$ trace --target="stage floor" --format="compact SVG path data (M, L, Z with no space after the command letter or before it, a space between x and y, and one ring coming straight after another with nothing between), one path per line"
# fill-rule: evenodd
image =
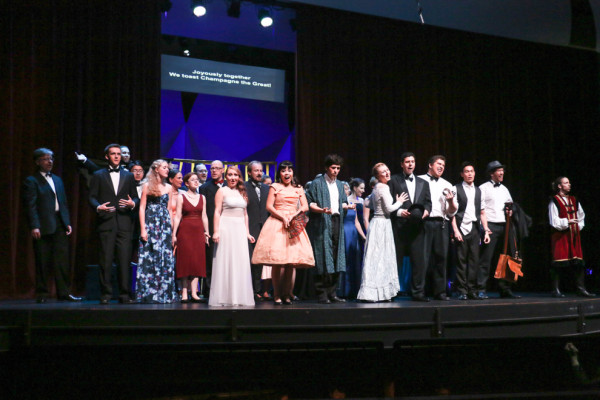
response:
M598 335L600 331L600 298L580 298L572 295L562 299L556 299L545 293L521 293L522 299L505 299L493 298L481 301L433 301L429 303L412 302L409 298L400 298L388 303L367 303L349 302L341 304L322 305L311 301L301 301L289 306L276 306L271 302L262 302L253 307L210 307L206 304L132 305L121 305L116 302L102 306L96 302L69 303L50 300L44 304L38 304L33 300L0 301L0 350L5 351L16 348L43 346L132 346L183 345L198 348L258 349L263 348L346 348L350 347L388 349L418 343L439 343L457 341L473 341L486 339L551 338Z

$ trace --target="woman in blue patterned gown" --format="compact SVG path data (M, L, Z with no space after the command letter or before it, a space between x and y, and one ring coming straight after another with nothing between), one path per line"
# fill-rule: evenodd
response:
M156 160L152 164L146 178L146 182L143 186L139 212L141 233L137 274L136 297L139 302L146 303L172 303L178 301L178 294L176 280L172 238L172 222L169 209L171 188L166 182L169 171L168 163L163 160Z
M345 211L343 223L344 229L346 260L346 272L341 275L341 280L338 291L338 296L350 299L355 299L361 284L363 255L363 249L366 238L366 231L362 223L363 219L363 200L362 195L365 189L365 185L363 180L359 178L351 178L349 184L345 183L344 186L347 191L348 203L356 205L356 209L349 209Z

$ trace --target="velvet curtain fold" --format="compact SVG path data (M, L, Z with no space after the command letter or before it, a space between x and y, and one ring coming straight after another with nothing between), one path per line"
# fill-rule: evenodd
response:
M596 52L505 39L350 13L309 7L298 11L297 75L298 79L298 132L297 137L298 167L304 183L323 170L322 161L326 153L335 152L345 157L346 164L341 173L342 179L357 176L369 180L372 165L380 161L387 163L393 173L400 170L400 154L406 150L416 153L418 174L426 173L428 157L443 153L447 158L445 178L454 183L460 181L460 165L465 159L476 163L477 183L485 181L485 164L496 159L507 165L505 182L513 196L534 219L531 238L526 242L524 271L526 276L520 288L543 289L548 287L549 241L547 209L551 181L558 175L569 175L588 217L583 254L592 262L600 256L593 239L600 233L595 223L600 210L596 200L599 194L595 165L600 145L598 139L599 107L598 56Z
M77 172L74 151L82 152L93 158L102 158L104 145L115 142L129 145L134 159L148 160L158 156L160 128L159 117L160 63L159 51L160 29L159 1L127 2L111 0L99 2L57 0L46 1L11 1L1 18L3 73L1 79L3 112L1 126L5 155L2 159L2 170L8 174L4 181L3 212L0 217L3 241L0 274L0 298L23 298L33 296L34 268L30 234L21 199L22 181L35 170L31 152L37 147L48 147L55 152L55 171L65 182L74 232L70 240L70 260L73 273L73 291L80 294L84 290L85 264L96 264L98 242L94 229L94 213L88 204L86 183Z

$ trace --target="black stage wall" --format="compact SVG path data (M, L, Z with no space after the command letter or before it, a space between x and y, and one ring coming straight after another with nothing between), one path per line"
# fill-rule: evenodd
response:
M527 244L523 289L542 288L547 280L548 243L545 213L550 181L558 174L570 175L588 216L584 250L592 266L599 255L592 239L599 231L592 225L598 215L595 160L598 149L595 132L599 121L598 59L594 52L515 41L323 9L306 8L298 11L298 115L297 162L303 182L321 171L322 158L329 152L337 152L347 159L342 178L357 176L368 178L371 166L379 160L388 163L393 172L399 169L398 154L408 149L416 152L420 171L424 172L427 157L440 152L448 157L447 180L456 181L460 162L469 158L477 164L480 179L486 162L496 159L508 164L506 184L516 199L534 219L533 236ZM71 252L76 292L82 293L86 265L96 263L97 244L85 184L74 169L74 151L79 150L98 158L107 142L121 142L130 146L135 159L151 160L159 156L159 77L160 1L145 2L145 7L111 0L83 4L76 1L56 0L43 3L28 0L11 3L0 21L3 59L8 60L6 72L0 79L3 116L0 127L6 146L1 168L7 175L0 216L2 248L0 255L0 298L24 298L33 296L33 261L29 234L20 198L22 180L33 171L32 149L46 145L56 151L56 171L66 182L74 230Z
M460 165L465 159L475 163L478 183L483 182L486 163L497 159L506 164L505 182L513 197L533 219L532 235L525 246L524 279L516 289L540 289L548 287L549 231L547 224L547 204L551 193L550 182L561 173L569 176L586 213L584 254L593 267L600 255L594 240L600 233L597 227L600 216L598 183L596 164L600 147L597 137L599 114L598 55L594 52L506 39L330 10L309 8L298 11L298 162L304 183L322 170L322 160L328 152L337 152L345 158L346 165L341 174L343 179L353 176L369 178L371 166L380 161L386 162L393 173L400 171L400 154L406 150L416 153L418 174L426 173L428 157L440 153L447 157L445 178L454 183L460 180Z

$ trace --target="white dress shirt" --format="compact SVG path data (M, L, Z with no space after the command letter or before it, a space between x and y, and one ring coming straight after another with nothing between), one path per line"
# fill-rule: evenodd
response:
M55 195L55 211L58 212L59 210L59 205L56 193L56 189L54 183L54 182L51 176L51 173L48 173L40 171L40 173L49 184L51 188Z
M559 218L558 208L556 207L555 203L551 200L548 207L549 213L549 217L550 225L554 228L560 231L565 230L569 228L569 223L567 218ZM577 213L578 225L580 231L584 228L585 224L584 222L585 214L584 210L582 208L580 203L578 203L578 209ZM566 204L567 203L567 199L563 197L562 198Z
M110 168L109 170L109 175L111 179L113 186L115 194L115 196L118 192L119 183L120 177L120 172L116 173L114 172L110 172Z
M465 192L467 199L467 204L460 228L461 232L466 235L471 231L473 222L477 222L477 218L475 204L475 199L476 189L474 184L467 184L464 180L461 184ZM484 208L483 195L482 197L480 206L483 211ZM456 192L456 187L452 187L455 194Z
M505 223L506 221L504 211L506 201L507 202L512 202L512 198L508 190L504 185L500 184L500 186L494 186L493 181L488 181L479 186L482 198L482 208L485 212L487 221L493 223Z
M437 179L433 178L428 174L418 176L429 183L432 204L432 208L429 217L441 217L447 220L451 218L455 214L458 207L456 196L456 190L448 181L441 177ZM448 212L448 202L443 192L445 188L455 193L452 201L456 210L452 213Z
M326 174L324 174L325 181L326 181L330 197L330 209L333 215L340 214L339 205L339 191L336 184L336 179L332 179Z

